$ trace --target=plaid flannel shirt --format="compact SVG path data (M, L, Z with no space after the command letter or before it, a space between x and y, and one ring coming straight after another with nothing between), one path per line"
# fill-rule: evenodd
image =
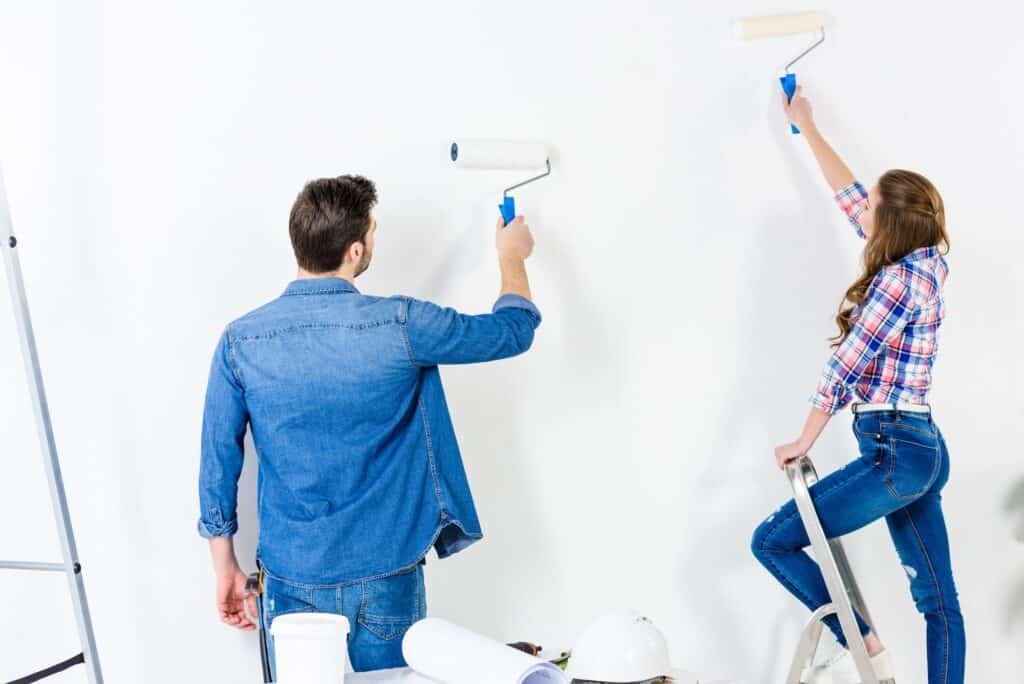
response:
M865 302L855 311L853 326L826 364L817 389L810 399L813 405L831 414L839 412L857 396L866 403L925 403L931 382L931 371L937 351L937 334L945 314L941 292L948 270L947 262L935 246L918 249L880 271L871 285ZM867 209L867 193L861 184L856 182L836 193L835 199L861 237L865 237L858 218Z

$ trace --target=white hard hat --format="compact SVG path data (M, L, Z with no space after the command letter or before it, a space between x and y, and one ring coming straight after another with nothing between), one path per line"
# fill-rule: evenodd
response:
M675 671L671 667L666 640L658 628L647 618L633 612L620 611L606 614L587 627L573 647L566 672L570 680L615 684L641 682L674 675Z

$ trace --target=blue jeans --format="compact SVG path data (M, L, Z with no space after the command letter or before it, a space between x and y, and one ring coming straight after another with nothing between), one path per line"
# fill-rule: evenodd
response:
M349 622L348 654L354 670L358 672L406 666L401 650L402 638L411 625L426 616L426 603L422 564L414 568L382 578L335 585L314 585L294 583L265 572L262 622L266 625L271 668L274 673L274 641L268 630L275 617L293 612L320 612L344 615Z
M901 562L909 580L911 594L926 623L929 684L960 684L964 681L965 633L951 566L949 544L939 494L949 477L949 458L943 436L928 414L887 411L856 414L853 427L859 443L861 457L815 484L810 491L826 535L831 538L848 534L884 516ZM792 499L756 528L751 547L758 560L797 598L812 611L831 601L817 564L803 551L810 542ZM846 643L834 614L825 620L842 645ZM862 635L870 629L858 615Z

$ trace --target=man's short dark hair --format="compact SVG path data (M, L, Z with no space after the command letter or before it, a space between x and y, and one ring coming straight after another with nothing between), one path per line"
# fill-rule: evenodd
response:
M346 252L352 244L365 241L371 224L370 211L377 202L377 193L373 182L361 176L344 175L339 177L318 179L307 183L294 202L289 218L289 233L296 258L301 268L312 273L322 273L334 271L341 267Z

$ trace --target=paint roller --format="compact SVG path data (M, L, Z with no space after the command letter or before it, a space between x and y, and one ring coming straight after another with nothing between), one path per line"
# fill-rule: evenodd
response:
M505 189L502 202L498 207L506 225L516 217L515 201L509 192L551 174L551 168L547 146L541 143L491 140L461 140L451 143L450 156L456 167L479 170L538 170L544 168L544 172L517 183Z
M825 41L824 15L818 11L801 13L758 17L748 17L738 20L735 27L739 39L749 40L805 33L820 33L820 38L786 65L784 75L780 77L780 83L790 102L797 87L796 74L789 72L792 66ZM792 134L799 134L797 127L791 124Z

